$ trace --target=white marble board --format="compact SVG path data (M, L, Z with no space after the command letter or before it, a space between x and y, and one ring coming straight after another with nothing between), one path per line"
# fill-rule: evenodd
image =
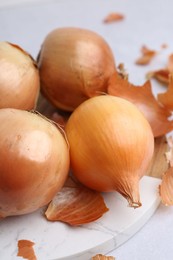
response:
M9 260L22 259L21 257L17 257L17 244L18 240L23 239L31 240L35 243L34 248L38 260L68 259L73 260L88 260L97 253L105 254L121 245L137 232L149 219L154 213L160 202L158 191L160 180L152 177L144 176L140 183L140 190L142 207L134 209L127 206L127 201L121 196L115 192L103 194L107 206L109 210L105 215L98 220L92 223L76 227L72 227L60 222L49 222L44 218L42 209L34 213L23 216L14 217L10 217L0 222L0 260Z

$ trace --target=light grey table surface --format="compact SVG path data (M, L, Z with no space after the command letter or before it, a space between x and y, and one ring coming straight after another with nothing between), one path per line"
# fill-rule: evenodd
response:
M56 27L69 26L74 26L86 28L96 31L104 37L110 45L114 53L117 64L123 62L129 74L131 81L136 84L143 84L145 80L145 75L148 71L166 66L168 54L173 53L173 0L152 0L148 1L134 0L73 0L53 0L49 1L15 0L0 0L0 41L7 41L15 43L19 45L26 50L35 58L38 53L43 40L47 33ZM146 225L134 236L124 244L108 254L116 257L116 260L173 260L173 208L161 205ZM135 65L135 59L139 56L141 45L145 45L156 50L160 50L160 46L165 43L168 45L167 49L161 51L151 63L150 65L143 67ZM102 23L103 18L109 13L114 11L122 13L126 16L123 21L106 25ZM154 94L165 90L164 88L155 82L152 82Z

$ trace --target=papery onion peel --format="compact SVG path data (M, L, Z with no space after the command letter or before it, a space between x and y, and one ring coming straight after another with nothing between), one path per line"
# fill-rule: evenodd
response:
M169 83L167 91L163 93L159 93L157 97L158 97L158 101L167 109L170 111L173 111L173 73L171 74L169 74Z
M94 256L93 255L92 260L115 260L115 257L111 256L107 256L102 254L98 254Z
M73 226L85 224L96 220L101 217L104 213L108 211L108 209L105 204L102 195L98 192L89 189L84 186L78 182L74 182L71 178L71 182L67 181L67 182L64 186L57 194L53 199L49 205L45 213L47 219L51 221L61 221L69 224Z
M141 52L141 57L136 60L136 64L141 65L145 65L149 64L157 53L155 50L152 50L147 47L144 45L143 47L142 45Z
M169 136L167 139L168 144L169 146L169 150L166 152L165 153L167 163L169 166L169 167L164 173L162 177L162 181L159 187L160 194L161 198L163 204L167 206L172 206L173 204L173 140L172 136Z
M166 84L168 84L169 78L170 71L169 73L168 69L159 69L159 70L148 72L146 76L148 80L149 79L154 78L160 82Z
M29 240L26 240L22 239L18 241L18 251L17 256L20 256L26 259L31 260L35 260L37 259L34 251L33 247L35 243Z
M168 144L169 146L169 150L165 152L166 159L168 164L169 164L170 167L173 167L173 140L172 136L169 136L167 139Z
M108 93L111 95L118 96L126 99L135 104L144 115L150 124L154 135L156 137L161 136L169 132L173 129L173 121L169 120L170 115L171 115L170 111L166 108L159 104L159 103L154 96L152 92L151 85L150 81L148 81L142 86L136 86L132 84L126 79L123 78L116 73L110 78L108 88Z
M164 68L163 68L153 71L148 72L147 75L146 75L148 79L153 78L154 78L160 82L165 84L169 84L169 77L170 73L173 73L173 54L170 54L168 58L168 62L166 67Z
M117 12L111 12L113 13L109 13L104 19L103 22L106 23L110 23L120 21L124 19L126 17L122 14Z
M163 205L164 203L167 206L172 206L173 204L173 167L170 167L164 174L162 178L162 181L159 187L160 194Z

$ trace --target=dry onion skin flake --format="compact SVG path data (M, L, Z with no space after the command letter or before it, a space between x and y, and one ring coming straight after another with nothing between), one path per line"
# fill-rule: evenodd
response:
M115 260L115 257L111 256L107 256L102 254L98 254L94 256L93 255L92 260Z
M169 74L169 82L168 87L166 91L167 92L162 93L159 93L157 97L158 97L158 100L164 107L170 111L173 111L173 73L171 74Z
M107 24L110 23L120 21L124 19L126 17L122 14L117 12L111 12L113 13L109 13L104 19L103 22Z
M84 102L73 112L68 121L65 128L70 147L71 166L73 173L80 182L92 189L99 191L117 191L128 200L129 205L135 208L141 206L139 190L139 180L144 175L153 155L154 147L154 137L149 123L135 105L124 99L117 97L106 95L94 97Z
M80 104L87 99L98 94L100 92L106 92L108 79L115 72L115 63L112 51L108 44L101 36L94 32L86 29L66 27L56 29L49 33L42 44L40 53L38 57L38 65L40 74L41 86L41 90L43 94L54 106L67 111L72 111Z
M37 101L40 89L40 82L38 69L36 63L29 54L22 49L22 48L17 45L7 42L0 42L0 94L1 92L0 99L0 108L13 108L26 110L30 110L35 108Z
M21 110L7 108L5 109L0 109L0 148L0 216L2 217L25 214L32 212L43 206L48 204L64 184L68 174L69 168L69 147L64 137L57 127L39 115L37 114Z
M173 139L171 135L167 140L169 145L169 150L165 153L167 164L168 162L169 167L164 173L162 177L162 181L159 187L159 190L162 203L167 206L173 206Z
M20 256L24 258L24 259L31 260L37 260L33 247L35 243L29 240L22 239L18 241L18 251L17 256Z
M141 52L141 57L140 57L136 60L136 64L139 65L148 65L156 55L158 53L154 50L152 50L147 47L144 45L143 47L142 45Z
M173 54L170 54L168 58L167 66L164 68L159 69L154 71L148 72L146 76L147 76L148 79L153 78L154 78L160 82L161 83L168 85L170 81L170 74L172 74L173 72Z
M49 205L45 213L47 219L51 221L59 221L67 223L72 226L76 226L84 224L89 223L96 220L102 216L102 215L108 211L108 209L101 194L88 188L84 186L80 183L75 181L69 177L66 182L64 186L57 194L53 199Z
M164 174L162 178L162 181L159 187L159 190L161 198L162 203L167 206L173 206L173 167L170 167Z
M169 132L173 129L173 121L169 119L171 115L170 111L165 107L159 103L155 97L152 92L152 86L150 81L146 81L143 86L136 86L130 83L127 78L122 78L122 75L118 75L117 73L114 73L110 79L109 81L108 88L108 92L110 95L117 96L124 98L135 104L142 113L143 113L150 124L151 127L155 138L164 135ZM169 92L172 92L171 88Z

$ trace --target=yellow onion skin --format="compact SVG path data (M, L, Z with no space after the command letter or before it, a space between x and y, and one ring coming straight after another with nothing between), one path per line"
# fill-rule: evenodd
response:
M70 146L71 167L74 174L78 179L82 183L88 187L95 190L104 192L111 191L117 191L125 197L128 201L130 206L136 207L141 206L139 190L139 180L144 175L153 155L154 147L154 137L149 123L135 105L124 99L117 97L106 95L91 98L83 103L73 112L68 121L65 129Z
M0 148L0 216L2 217L25 214L32 212L50 202L55 195L62 187L66 179L69 168L69 146L64 137L57 127L37 114L17 109L3 108L5 109L0 109Z
M13 108L26 110L30 110L35 108L37 101L40 89L40 82L38 69L36 63L29 54L17 45L11 43L5 42L0 42L0 108Z
M44 95L54 106L67 111L72 111L85 100L102 92L106 92L108 79L115 71L115 63L112 51L106 41L98 34L90 30L70 27L63 28L59 28L54 30L48 34L43 43L41 49L38 59L38 65L40 74L41 86L41 90Z

